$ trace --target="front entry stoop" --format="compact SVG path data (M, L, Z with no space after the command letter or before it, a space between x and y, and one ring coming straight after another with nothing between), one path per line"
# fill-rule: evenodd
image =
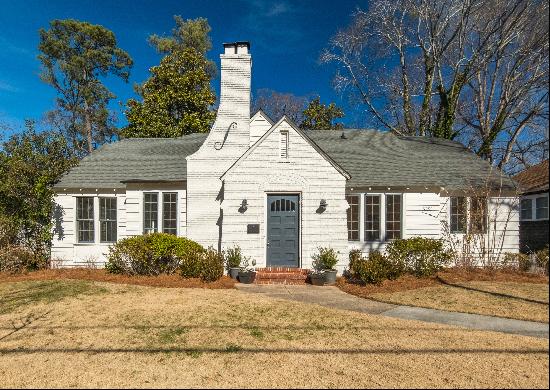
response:
M298 285L302 285L306 284L307 276L309 271L307 269L283 267L269 267L265 268L260 268L256 269L256 276L254 282L256 284L275 284Z

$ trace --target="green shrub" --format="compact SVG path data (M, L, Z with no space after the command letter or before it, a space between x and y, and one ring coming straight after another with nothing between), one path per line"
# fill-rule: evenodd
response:
M109 250L108 259L105 267L109 273L114 273L132 275L148 275L171 274L178 270L187 277L197 277L200 268L199 255L205 251L203 247L195 242L183 237L177 237L173 235L164 233L152 233L123 239L112 245Z
M443 248L443 241L439 240L420 237L414 237L407 239L399 239L392 241L387 245L386 250L388 256L392 262L399 266L403 267L403 271L409 273L413 274L418 277L424 277L433 275L447 264L448 264L452 257L452 252Z
M504 268L513 268L518 269L521 271L526 272L530 270L532 263L529 255L522 253L514 253L508 252L504 254L504 258L501 267Z
M313 260L313 265L316 270L332 270L338 262L338 255L336 251L331 248L319 247L318 252L312 256Z
M199 276L203 281L210 282L215 281L219 279L223 276L224 268L224 258L222 254L210 247L205 252L201 253L200 258L200 264L201 264Z
M402 268L397 263L397 265L384 255L378 251L371 251L367 259L363 258L354 258L352 262L350 262L350 270L353 277L366 284L378 284L387 279L393 280L402 275Z
M239 246L235 246L235 247L227 249L226 250L224 255L226 264L228 269L231 268L237 268L241 266L242 258L241 249Z
M44 269L49 266L47 259L43 256L36 254L32 251L22 246L8 245L0 249L0 272L6 272L14 274L29 271Z
M359 249L352 249L349 254L349 270L352 274L356 263L364 259L362 251Z
M534 252L535 261L538 267L540 267L544 269L545 274L549 274L549 248L547 245L546 248L542 249L538 251Z

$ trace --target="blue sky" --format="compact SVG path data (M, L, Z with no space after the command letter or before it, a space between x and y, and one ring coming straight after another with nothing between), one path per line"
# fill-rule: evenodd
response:
M319 94L324 102L334 101L344 106L344 102L331 88L333 67L318 63L319 55L335 31L349 23L351 15L357 7L366 8L366 1L338 0L294 1L240 0L228 1L208 0L204 1L162 0L153 1L135 0L113 1L100 0L56 1L22 1L0 0L0 64L0 121L16 128L21 126L25 118L40 119L43 113L54 107L55 91L39 79L40 65L37 59L38 32L39 28L48 28L49 20L73 18L103 25L115 33L120 47L127 51L135 61L129 84L112 78L105 83L117 97L111 106L117 113L119 126L124 123L123 106L127 99L134 96L132 84L143 82L148 76L148 69L159 63L159 57L146 41L150 34L169 34L174 24L173 15L177 14L185 18L207 17L212 28L213 49L208 55L218 63L223 41L250 40L253 59L252 89L268 88L283 92L291 92L297 95ZM218 91L220 83L218 78L212 86ZM349 117L346 122L351 125Z

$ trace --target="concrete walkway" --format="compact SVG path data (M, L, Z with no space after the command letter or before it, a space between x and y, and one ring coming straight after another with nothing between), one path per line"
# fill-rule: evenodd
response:
M348 294L340 290L336 287L304 285L270 285L236 284L237 289L245 292L262 294L271 297L320 305L327 307L410 320L416 320L451 325L480 330L502 332L549 339L549 325L544 323L508 319L482 315L453 312L416 307L395 305L378 302Z

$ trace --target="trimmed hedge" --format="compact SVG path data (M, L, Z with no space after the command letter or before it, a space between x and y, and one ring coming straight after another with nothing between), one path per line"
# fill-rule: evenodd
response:
M444 249L444 244L442 240L419 237L415 237L407 239L397 239L390 242L386 248L387 256L396 264L403 267L403 271L414 275L420 277L432 276L450 262L453 256L452 251Z
M401 264L396 263L379 251L373 251L369 253L368 258L364 258L359 252L350 253L350 271L353 278L357 279L366 284L379 284L387 279L393 280L396 279L403 274L403 268Z
M152 233L123 239L112 245L109 250L108 259L105 268L109 273L132 275L148 275L171 274L178 272L185 278L202 277L212 271L206 268L213 266L212 261L206 261L204 255L207 251L199 244L186 238L164 233ZM223 260L222 262L222 275L223 273Z

